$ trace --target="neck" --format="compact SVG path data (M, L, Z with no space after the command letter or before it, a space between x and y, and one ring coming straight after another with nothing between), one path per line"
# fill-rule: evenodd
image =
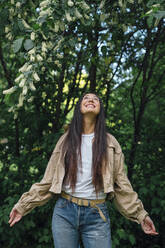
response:
M96 118L95 117L91 118L92 117L89 118L88 116L84 116L83 119L83 134L89 134L94 132L96 122Z

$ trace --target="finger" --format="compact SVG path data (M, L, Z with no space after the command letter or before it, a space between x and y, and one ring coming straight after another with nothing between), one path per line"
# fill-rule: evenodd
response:
M14 221L15 223L15 220L13 219L15 219L13 215L12 219L11 217L8 223L10 224L10 227Z
M12 221L10 225L10 227L11 227L21 219L21 217L18 217L13 220Z
M149 235L155 236L159 234L160 233L155 232L151 232L150 234L149 232Z
M12 217L14 215L14 211L13 209L10 213L10 217Z
M10 227L11 227L15 224L12 223L10 223Z
M13 219L16 217L16 213L17 213L15 209L13 209L10 214L10 221L9 219L10 222L14 220Z
M11 227L15 224L15 220L11 220L9 224L10 224L10 228Z
M153 223L152 222L151 229L152 227L152 231L156 232L156 229Z
M11 217L8 222L10 224L12 221Z
M145 233L151 235L158 235L159 233L155 231L146 231L145 229Z
M11 228L16 222L17 221L12 221L10 225Z
M12 214L10 218L8 223L11 223L14 219L14 214Z

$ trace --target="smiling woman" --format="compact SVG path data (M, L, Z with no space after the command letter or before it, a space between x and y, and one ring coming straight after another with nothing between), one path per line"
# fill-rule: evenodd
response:
M94 131L95 124L96 120L96 116L99 114L100 110L100 102L98 97L94 94L86 94L82 99L82 101L80 107L81 114L83 115L83 129L87 128L86 132L85 130L83 130L85 133L90 132L90 133Z
M89 93L82 96L76 105L73 117L69 129L58 141L47 166L43 179L38 183L33 184L31 188L28 192L24 193L18 202L11 211L9 223L11 227L35 207L42 205L48 201L53 195L58 195L58 199L55 205L52 220L52 230L55 248L78 248L80 236L83 243L84 248L111 248L110 218L106 204L106 201L113 199L116 206L120 213L127 218L140 224L144 232L151 235L157 235L154 225L144 208L137 194L132 188L124 169L124 157L120 146L115 137L106 132L104 112L103 104L100 98L94 93Z

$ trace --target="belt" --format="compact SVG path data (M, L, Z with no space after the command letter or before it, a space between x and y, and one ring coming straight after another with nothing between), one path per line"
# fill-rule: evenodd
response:
M99 213L101 218L106 222L106 219L102 211L97 205L98 204L104 203L105 201L105 199L94 200L84 199L76 197L70 196L72 195L67 194L64 192L62 192L61 194L61 198L62 197L80 206L89 206L97 209Z

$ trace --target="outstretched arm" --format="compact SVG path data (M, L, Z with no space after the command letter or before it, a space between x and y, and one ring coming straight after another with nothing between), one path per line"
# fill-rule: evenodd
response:
M151 219L148 215L148 214L145 210L142 203L137 194L133 189L126 174L124 167L124 156L121 150L120 145L118 153L115 153L115 173L116 171L115 178L115 197L114 201L116 206L120 212L122 214L127 218L140 224L143 230L146 234L155 235L159 234L155 231L155 227Z

